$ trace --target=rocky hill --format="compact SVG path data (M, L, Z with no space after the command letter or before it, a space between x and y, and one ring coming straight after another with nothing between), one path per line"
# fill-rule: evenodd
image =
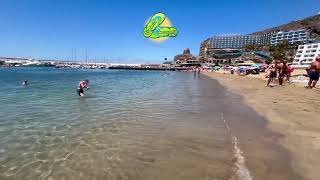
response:
M320 14L313 16L301 20L293 21L289 23L275 27L252 33L254 35L259 35L267 33L278 30L294 30L303 28L309 30L314 37L320 37Z

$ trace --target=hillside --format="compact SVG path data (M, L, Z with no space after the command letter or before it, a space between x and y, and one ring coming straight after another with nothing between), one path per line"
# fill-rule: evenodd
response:
M293 21L289 23L275 27L252 33L254 35L258 35L271 32L277 30L294 30L302 28L307 29L309 30L314 37L319 37L320 35L320 14L313 16L301 20Z

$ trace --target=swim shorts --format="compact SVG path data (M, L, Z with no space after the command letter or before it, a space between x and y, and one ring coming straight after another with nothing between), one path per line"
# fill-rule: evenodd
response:
M318 81L319 79L320 73L315 71L311 71L309 74L311 80Z
M275 71L271 71L270 74L270 78L276 78L277 76L277 72Z
M84 94L83 89L77 89L77 92L80 97L81 92L83 95L83 92Z
M280 73L279 72L279 77L283 77L287 76L288 72L284 71Z

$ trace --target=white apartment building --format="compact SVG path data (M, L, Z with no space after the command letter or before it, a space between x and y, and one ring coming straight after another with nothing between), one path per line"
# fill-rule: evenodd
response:
M298 48L297 52L292 65L295 67L302 68L307 68L315 59L319 54L320 56L320 42L316 43L302 45L299 45Z
M270 44L273 45L277 45L286 40L291 44L298 42L307 43L309 39L310 35L310 34L307 30L303 29L301 29L299 30L281 31L273 33L271 36L271 39Z

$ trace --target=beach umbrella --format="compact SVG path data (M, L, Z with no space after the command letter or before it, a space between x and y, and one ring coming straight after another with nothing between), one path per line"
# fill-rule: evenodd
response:
M260 64L252 64L251 67L260 67Z
M259 67L255 66L256 67L253 67L247 68L251 70L255 69L259 69Z

